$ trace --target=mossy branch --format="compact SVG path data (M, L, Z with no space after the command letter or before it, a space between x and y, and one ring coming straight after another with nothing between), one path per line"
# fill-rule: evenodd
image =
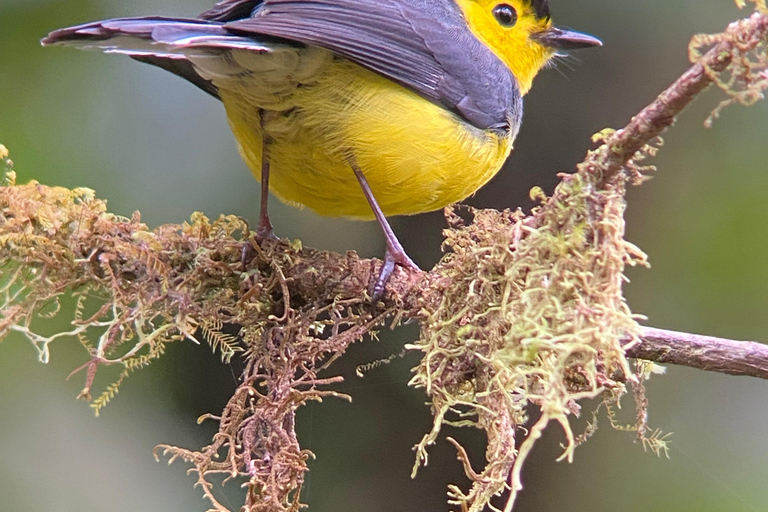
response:
M645 181L644 160L655 153L654 139L673 122L676 115L712 82L718 84L735 101L750 105L768 85L768 18L764 2L757 2L758 12L716 36L698 36L690 45L694 66L621 130L598 134L601 146L587 155L575 174L563 175L554 193L532 212L447 209L446 256L429 272L395 271L382 301L372 306L367 292L382 262L316 250L278 239L255 244L246 221L230 215L212 221L198 213L187 223L148 230L137 213L130 219L113 216L91 190L15 184L15 173L9 170L0 198L0 339L15 331L27 337L47 362L50 342L63 337L75 337L88 353L82 398L90 399L99 367L121 366L120 378L92 402L96 412L112 398L127 375L163 355L167 343L185 339L206 341L225 358L242 357L246 363L240 384L221 415L201 417L219 422L219 430L209 446L197 451L162 445L157 451L188 462L215 511L228 511L215 496L210 477L221 474L243 481L248 491L244 511L299 511L300 493L311 452L300 447L294 430L295 410L310 399L350 398L331 389L341 378L327 375L329 366L353 343L384 322L418 319L422 327L420 339L407 348L423 353L410 385L424 388L431 401L436 422L417 447L417 466L428 461L427 447L436 441L443 424L478 426L487 432L486 468L476 471L463 448L453 441L472 487L466 491L450 486L450 501L464 511L480 511L505 490L511 491L504 510L510 510L521 487L521 464L550 421L563 428L568 443L561 458L571 460L574 448L595 432L572 433L569 417L579 412L580 399L600 396L613 424L612 407L630 384L639 411L634 429L645 446L658 454L666 451L666 436L648 430L643 382L655 368L647 363L630 366L627 356L765 378L768 352L763 346L642 328L623 299L624 266L646 264L645 254L624 239L625 184ZM61 301L67 294L76 298L71 330L48 336L39 333L39 321L62 313ZM534 425L526 423L531 406L542 412ZM5 149L0 145L0 160L10 167ZM516 437L527 424L529 434L519 441Z
M694 64L667 89L639 113L623 128L609 135L598 150L591 153L582 164L587 172L601 174L604 180L608 181L630 164L637 152L674 123L676 116L701 93L714 83L728 94L729 98L716 109L706 123L708 127L724 106L734 102L750 105L762 98L762 93L768 86L768 76L765 69L765 41L768 30L768 18L764 2L758 2L758 9L751 17L732 23L723 33L714 35L699 35L693 38L689 47L689 55Z

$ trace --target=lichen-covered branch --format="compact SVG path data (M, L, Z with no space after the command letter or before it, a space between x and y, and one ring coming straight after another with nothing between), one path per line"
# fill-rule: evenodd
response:
M294 512L300 509L300 491L311 452L300 448L293 428L296 409L309 400L348 397L329 388L341 379L318 375L356 341L394 313L388 308L373 309L365 291L372 262L294 247L284 242L250 246L248 224L235 216L223 216L213 221L198 213L185 225L164 225L150 232L136 214L131 220L107 213L105 204L86 189L70 190L36 184L14 185L12 173L8 185L0 188L0 340L13 331L26 336L38 350L41 361L48 361L50 344L65 335L77 339L86 351L85 381L81 397L90 401L97 412L115 395L128 374L162 356L168 344L185 339L206 341L225 358L242 357L246 363L238 387L221 415L207 417L219 422L219 430L211 444L197 451L162 445L157 452L191 463L205 495L217 512L228 512L215 495L211 478L221 474L244 483L248 490L246 508L249 512ZM47 336L39 326L45 319L66 312L65 295L73 295L72 330ZM119 377L93 400L90 394L102 367L120 367ZM302 276L296 284L292 276Z
M246 363L241 383L221 414L203 417L220 423L212 444L198 450L161 445L157 452L189 463L214 511L229 512L215 494L210 478L224 474L243 483L248 489L244 512L295 512L301 508L300 493L310 453L299 446L294 431L295 410L305 402L330 397L346 398L331 387L340 380L328 368L349 346L384 321L420 320L421 338L407 347L423 355L411 382L428 394L436 420L417 448L417 465L424 463L444 424L479 427L487 433L486 465L475 470L463 448L453 441L472 488L449 487L450 501L461 510L479 512L503 491L511 491L505 507L509 512L521 487L521 464L545 428L552 422L564 430L567 442L562 458L571 460L574 448L594 432L574 435L569 424L583 398L601 397L611 419L611 407L631 384L638 407L637 436L656 453L664 450L664 437L657 430L647 437L647 402L642 390L644 365L632 370L627 357L765 377L753 356L766 351L758 345L728 345L715 340L642 328L623 299L624 266L646 263L644 253L624 239L625 183L643 181L641 161L654 153L652 142L690 101L714 81L731 96L729 101L754 102L768 85L768 18L764 2L758 2L759 12L715 36L698 36L691 44L694 66L621 130L600 133L601 146L589 153L575 174L563 175L557 190L527 217L519 211L447 210L446 255L429 273L395 269L382 302L372 305L367 291L382 262L315 250L275 239L256 244L244 219L225 215L214 221L195 213L189 223L149 229L136 214L130 219L114 216L90 189L69 190L32 183L16 186L14 173L9 171L0 191L0 338L14 331L27 337L46 362L51 342L64 337L76 338L87 353L82 397L89 400L104 367L120 368L119 377L91 402L97 411L106 404L129 373L162 356L168 343L183 340L206 341L225 358L242 357ZM65 332L47 336L39 324L49 317L71 313L73 327ZM541 411L536 424L527 423L531 407ZM0 163L11 164L0 145ZM75 297L69 312L63 298Z

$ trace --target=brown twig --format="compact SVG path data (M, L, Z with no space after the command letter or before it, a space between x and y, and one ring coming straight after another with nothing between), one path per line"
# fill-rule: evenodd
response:
M607 137L599 149L588 156L583 165L591 172L601 172L605 182L610 181L637 152L674 123L676 116L695 98L713 83L714 74L724 71L735 58L736 41L746 41L745 45L739 47L740 52L746 52L751 50L768 37L768 15L756 12L742 23L732 23L725 33L733 38L724 38L707 52L700 61L695 64L630 121L626 126Z
M648 360L660 363L667 363L733 375L751 376L768 379L768 345L749 341L739 341L660 329L644 326L641 335L642 342L626 351L628 357Z

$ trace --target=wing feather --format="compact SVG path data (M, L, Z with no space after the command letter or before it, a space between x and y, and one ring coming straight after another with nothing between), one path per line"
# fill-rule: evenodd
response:
M223 27L232 33L250 37L270 36L326 48L384 76L455 112L479 128L507 129L520 123L522 108L518 86L509 69L469 31L461 12L454 3L436 0L263 0L259 2L241 0L221 2L219 15L225 18L224 12L250 10L248 17L226 22Z
M193 47L239 49L270 53L275 38L289 43L319 46L351 60L402 85L456 113L479 128L516 129L523 110L517 84L509 69L471 33L457 4L443 0L224 0L196 19L178 19L158 17L126 18L102 21L55 31L43 40L43 44L65 44L127 54L138 60L159 66L187 79L213 95L217 92L207 79L197 75L193 66L187 64L185 51Z
M395 3L388 0L265 0L254 13L252 17L227 23L224 27L236 33L255 33L279 37L327 48L437 100L439 83L444 71L422 39L418 35Z
M212 8L206 11L199 16L200 19L223 22L246 18L251 16L253 10L264 0L221 0Z

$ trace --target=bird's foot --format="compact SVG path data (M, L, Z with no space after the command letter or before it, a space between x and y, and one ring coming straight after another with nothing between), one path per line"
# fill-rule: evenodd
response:
M267 240L276 240L277 238L275 234L274 235L274 230L269 217L264 208L261 213L259 218L259 222L257 227L255 237L257 242L261 242Z
M405 252L398 242L394 247L388 244L384 259L384 263L381 268L379 275L373 287L372 301L375 305L382 297L388 282L394 270L396 264L413 271L418 272L422 271Z
M241 264L243 271L247 269L248 263L252 260L255 255L254 241L257 245L265 241L270 241L279 240L275 233L268 216L261 216L255 233L253 237L244 242L241 252Z

